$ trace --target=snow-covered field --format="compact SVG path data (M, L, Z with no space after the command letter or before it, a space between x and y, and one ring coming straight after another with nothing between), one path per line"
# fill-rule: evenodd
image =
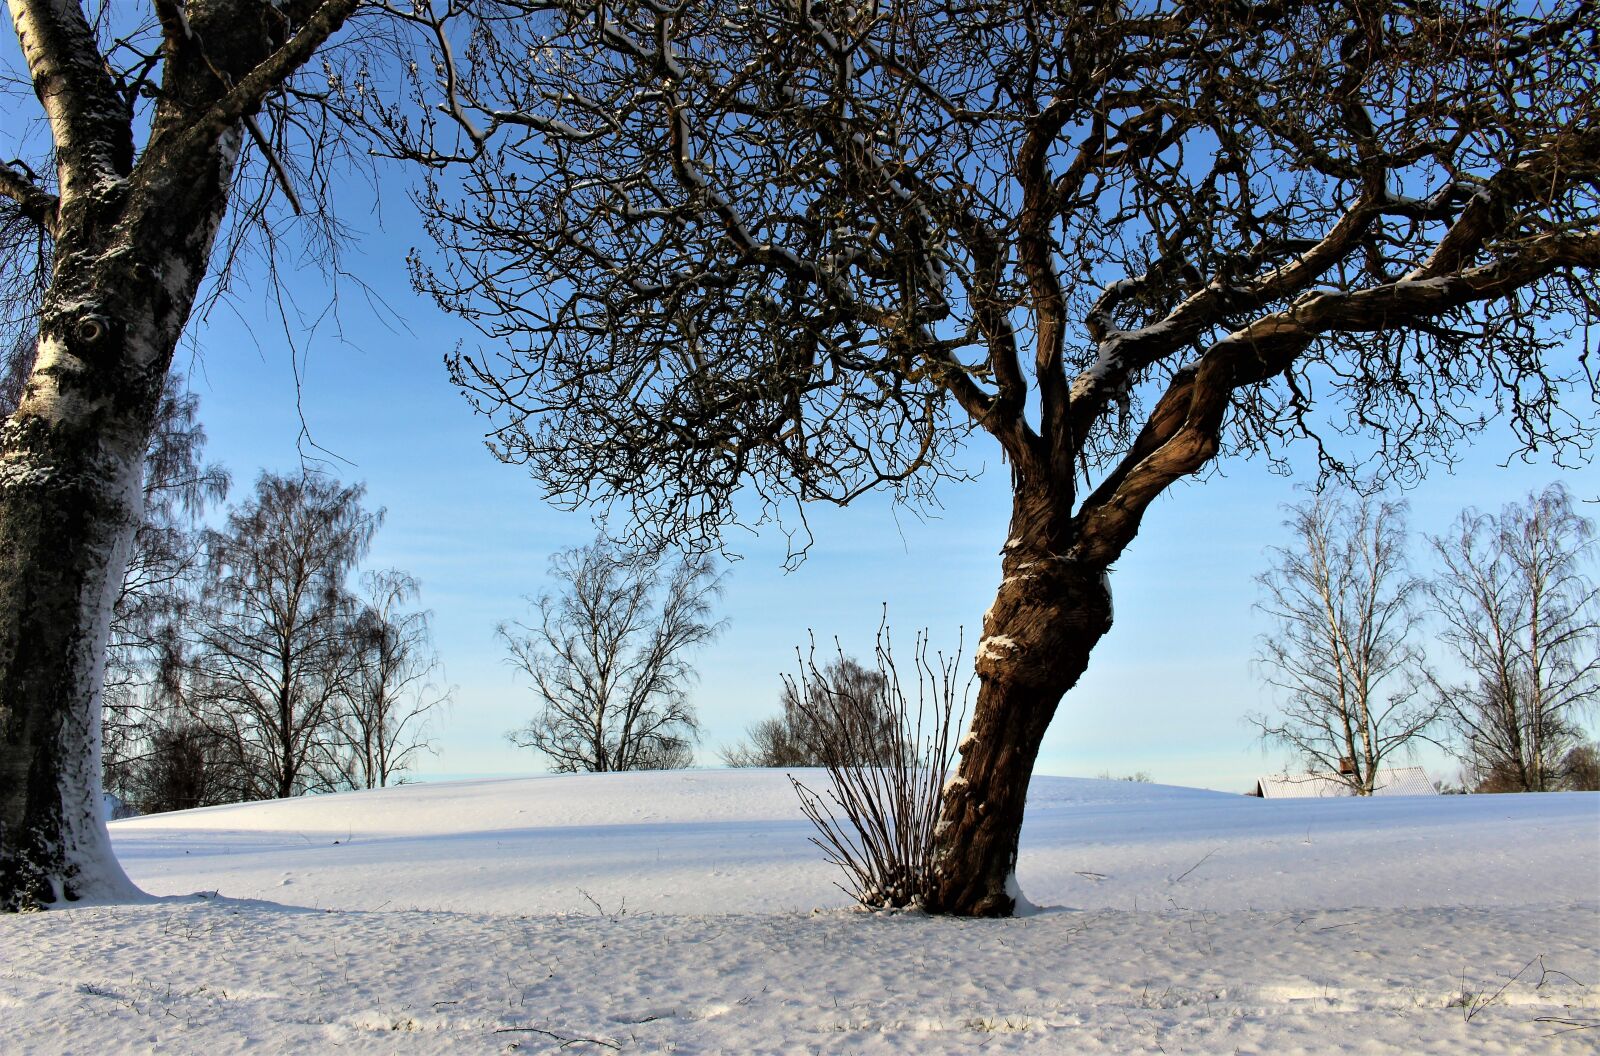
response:
M781 772L698 772L470 781L204 810L116 822L111 831L128 871L158 902L0 918L0 1053L234 1052L1049 1053L1594 1053L1600 1046L1600 794L1276 801L1124 782L1037 778L1030 800L1018 880L1043 914L1000 922L850 912Z

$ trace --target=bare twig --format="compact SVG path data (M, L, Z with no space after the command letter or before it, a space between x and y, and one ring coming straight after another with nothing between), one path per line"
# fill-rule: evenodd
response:
M1535 1017L1534 1022L1538 1023L1558 1025L1564 1029L1555 1030L1542 1036L1551 1037L1582 1030L1600 1029L1600 1021L1582 1021L1558 1017Z
M1479 1013L1499 999L1509 987L1519 979L1531 967L1543 958L1539 956L1532 958L1516 973L1507 979L1491 994L1485 997L1481 994L1468 999L1462 1004L1465 1021L1469 1022Z
M569 1036L541 1028L527 1027L509 1027L493 1030L494 1034L521 1033L532 1033L548 1037L560 1043L559 1048L565 1049L573 1045L582 1044L592 1044L613 1050L620 1051L620 1045L600 1039L581 1036Z
M1198 861L1188 869L1181 874L1174 878L1168 878L1171 883L1181 883L1186 877L1192 873L1218 852L1222 848L1217 848L1208 852Z
M597 916L614 923L626 915L626 898L622 900L618 910L614 912L606 910L601 903L583 888L577 888L578 892L595 910Z

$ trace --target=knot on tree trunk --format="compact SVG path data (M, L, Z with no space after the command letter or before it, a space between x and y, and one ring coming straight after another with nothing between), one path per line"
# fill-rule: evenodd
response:
M1096 641L1109 630L1112 620L1111 596L1104 569L1052 555L1018 554L1007 556L1004 579L984 622L984 635L975 656L977 673L984 679L1003 677L1018 684L1043 686L1059 682L1062 673L1070 667L1071 641Z

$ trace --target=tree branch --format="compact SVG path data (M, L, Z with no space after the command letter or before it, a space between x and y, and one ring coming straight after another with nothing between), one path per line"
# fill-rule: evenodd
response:
M52 237L56 237L59 205L59 198L45 190L36 182L31 171L19 171L12 166L20 166L21 162L14 161L0 166L0 194L14 201L22 215L35 223Z
M61 174L61 195L68 198L77 193L78 185L122 178L132 169L133 145L127 108L116 92L92 30L79 4L55 0L8 0L15 30L37 96L46 113Z
M1513 256L1447 277L1401 281L1347 293L1318 290L1288 309L1268 315L1214 343L1196 364L1181 369L1155 407L1130 452L1086 500L1076 519L1080 541L1074 555L1096 562L1111 563L1133 539L1149 503L1176 480L1200 469L1217 452L1223 418L1232 393L1282 373L1317 339L1329 333L1374 331L1397 327L1475 303L1505 298L1528 284L1561 269L1600 270L1600 231L1566 235L1549 234L1526 241Z
M213 141L226 130L258 110L267 96L285 82L336 32L360 5L363 0L324 0L284 44L233 85L188 128L182 137L183 147L192 148Z

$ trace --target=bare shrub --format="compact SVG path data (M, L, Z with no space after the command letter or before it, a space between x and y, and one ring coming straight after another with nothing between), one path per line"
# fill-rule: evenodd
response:
M181 719L154 732L149 739L148 752L135 762L130 783L133 804L144 815L236 802L250 797L252 773L248 762L241 753L241 744L200 722Z
M841 650L838 663L818 668L814 645L797 678L786 677L786 693L811 730L827 732L814 745L819 762L829 775L829 788L820 795L791 775L804 812L818 830L812 841L846 874L847 883L838 886L866 908L899 908L923 905L934 883L934 840L940 821L943 788L955 753L950 733L964 722L970 679L960 680L960 646L952 657L936 651L930 659L927 633L917 634L913 652L914 685L902 684L886 624L879 632L875 650L876 689L869 693L851 691L856 685L830 676L845 661ZM883 735L885 718L899 735Z
M1562 789L1570 791L1600 791L1600 743L1578 745L1570 750L1562 760L1561 769Z

